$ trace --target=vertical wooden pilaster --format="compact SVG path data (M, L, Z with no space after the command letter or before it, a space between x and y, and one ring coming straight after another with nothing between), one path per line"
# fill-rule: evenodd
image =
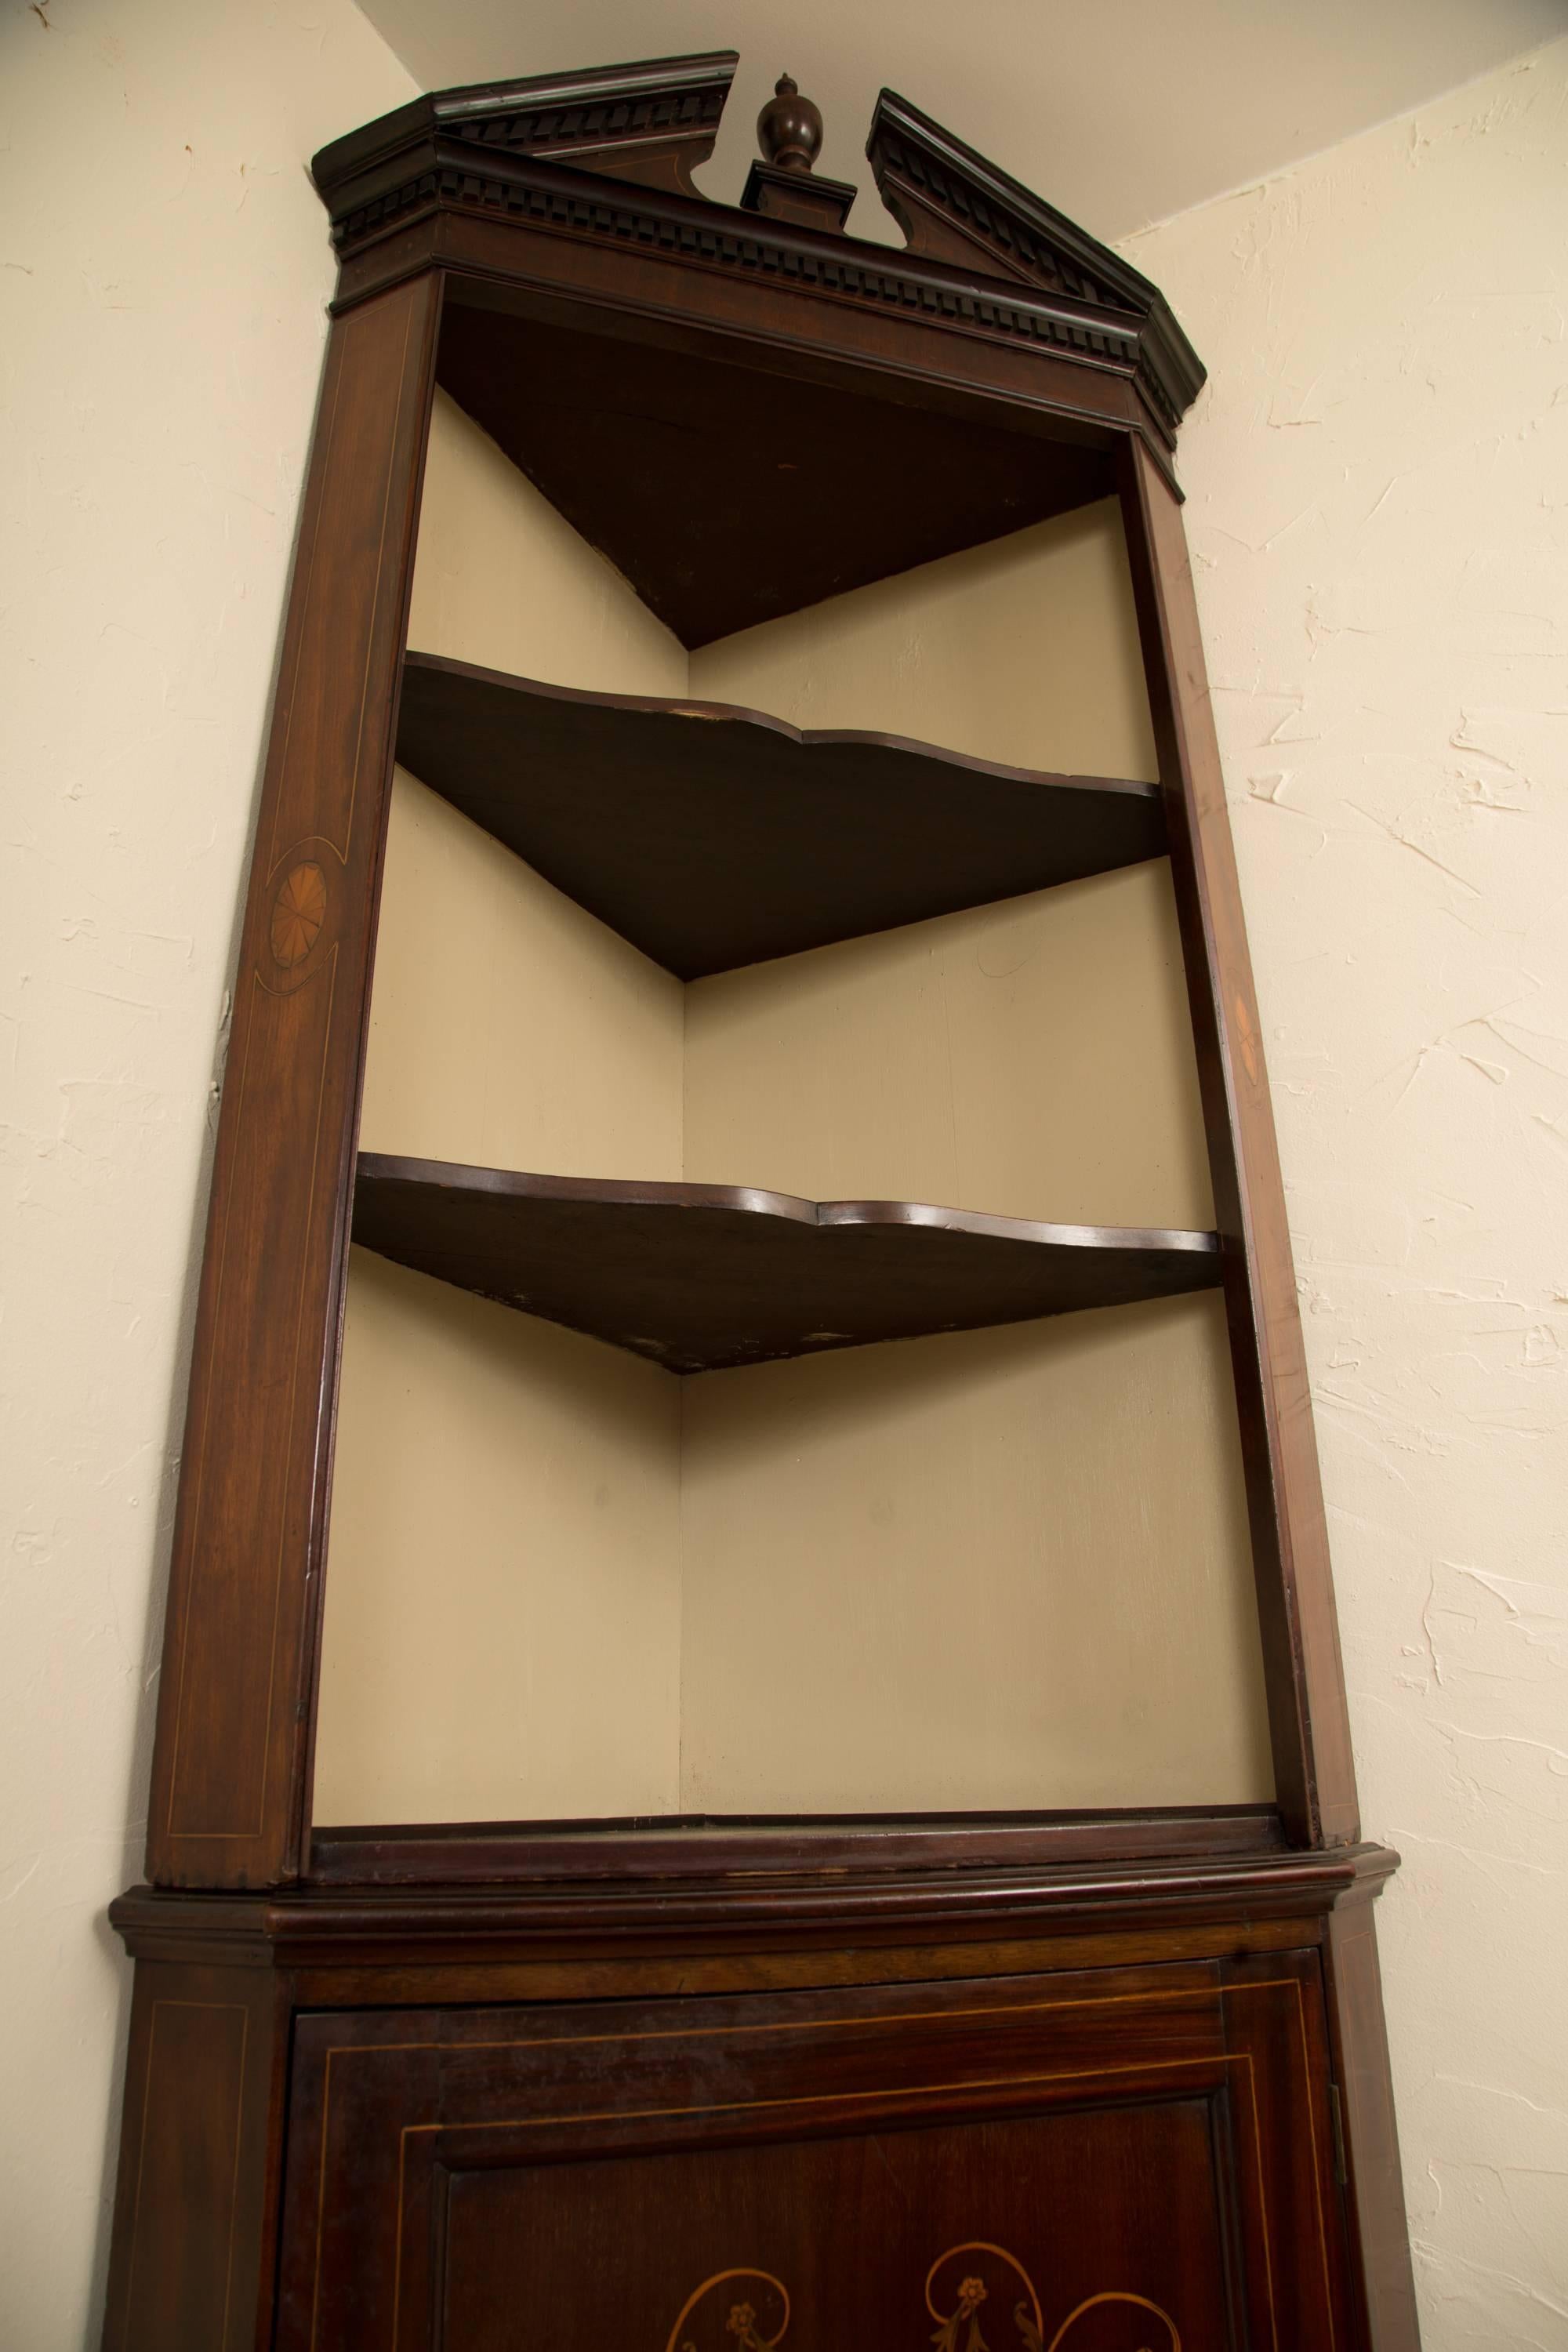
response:
M266 1966L186 1965L142 1958L136 1969L102 2352L260 2352L270 2343L288 2042L288 1998L279 1978Z
M1332 2068L1338 2089L1344 2150L1346 2214L1350 2237L1358 2352L1420 2352L1420 2338L1373 1907L1380 1882L1361 1885L1329 1915L1323 1951Z
M1228 816L1184 524L1176 497L1134 436L1122 458L1122 505L1171 842L1218 1222L1268 1684L1277 1794L1289 1836L1300 1845L1352 1843L1361 1834L1325 1520L1283 1189Z
M246 907L197 1317L153 1764L147 1869L155 1883L213 1887L265 1886L298 1875L352 1171L376 898L434 357L439 280L428 272L363 303L332 324L302 518Z

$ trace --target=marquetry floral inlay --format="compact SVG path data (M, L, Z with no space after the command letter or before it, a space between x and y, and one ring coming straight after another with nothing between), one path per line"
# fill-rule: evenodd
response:
M282 883L274 900L270 921L270 946L277 962L287 970L298 964L310 953L321 930L326 913L327 887L323 870L313 861L304 861L293 868Z
M1086 2298L1066 2315L1047 2343L1041 2304L1032 2281L1020 2261L1004 2247L988 2242L972 2242L949 2248L931 2266L924 2284L927 2310L939 2325L930 2339L938 2352L991 2352L980 2319L980 2307L991 2294L985 2274L989 2271L994 2282L998 2263L1025 2292L1014 2302L1012 2318L1024 2352L1070 2352L1068 2341L1079 2320L1090 2311L1116 2305L1154 2316L1163 2331L1156 2346L1142 2340L1128 2352L1183 2352L1176 2325L1161 2307L1140 2295L1123 2291L1106 2291ZM945 2271L949 2279L962 2259L963 2268L955 2287L950 2284L940 2300L933 2293ZM953 2309L944 2312L942 2303L953 2296ZM1148 2328L1140 2326L1136 2334L1146 2340ZM1005 2277L997 2285L1010 2293Z
M990 2242L968 2242L950 2248L931 2264L923 2287L927 2311L938 2324L930 2339L936 2352L992 2352L980 2316L994 2285L1004 2305L1012 2299L1012 2319L1022 2352L1072 2352L1077 2325L1086 2315L1120 2305L1123 2313L1145 2315L1128 2337L1128 2352L1184 2352L1176 2324L1162 2307L1143 2296L1123 2290L1106 2290L1086 2297L1067 2314L1047 2341L1040 2299L1024 2265L1004 2247ZM760 2269L738 2267L718 2272L703 2281L686 2300L668 2336L664 2352L699 2352L688 2325L697 2323L697 2335L718 2350L719 2315L725 2304L716 2290L728 2285L732 2295L743 2284L765 2289L766 2323L751 2300L731 2301L723 2329L741 2352L775 2352L789 2327L790 2298L781 2280ZM1158 2322L1157 2339L1151 2344L1148 2319ZM936 2294L945 2272L948 2284Z
M981 2277L970 2275L963 2278L959 2286L957 2308L942 2322L931 2339L940 2352L988 2352L978 2318L979 2305L987 2299L987 2288Z
M683 2305L667 2342L666 2352L697 2352L697 2347L683 2330L699 2314L699 2307L708 2302L712 2326L717 2325L717 2310L724 2307L715 2290L728 2284L732 2295L743 2285L766 2291L759 2297L769 2317L762 2319L752 2300L731 2300L722 2332L733 2339L738 2352L774 2352L789 2326L790 2299L783 2282L761 2269L742 2266L724 2270L701 2282ZM763 2331L771 2324L773 2333Z

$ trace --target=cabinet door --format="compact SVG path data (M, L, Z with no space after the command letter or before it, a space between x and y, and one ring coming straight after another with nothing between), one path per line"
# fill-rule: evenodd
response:
M660 2352L1079 2352L1279 2351L1344 2345L1338 2198L1330 2160L1321 1998L1315 1954L1291 1953L1261 1960L699 2001L309 2014L297 2022L279 2337L284 2351L598 2352L632 2344Z

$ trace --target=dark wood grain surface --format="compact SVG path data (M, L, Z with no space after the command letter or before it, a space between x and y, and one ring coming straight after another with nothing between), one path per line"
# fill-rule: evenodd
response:
M701 2002L336 2014L299 2020L291 2094L293 2143L281 2275L279 2352L356 2352L361 2345L495 2352L526 2336L555 2348L632 2341L723 2352L755 2321L758 2344L886 2347L938 2342L951 2314L984 2312L987 2345L1032 2352L1073 2326L1063 2352L1254 2344L1289 2352L1328 2352L1343 2336L1342 2254L1331 2178L1318 1960L1309 1950L1234 1961Z
M935 408L667 350L646 339L608 348L603 336L454 301L445 315L438 363L439 382L589 543L604 553L683 644L694 647L1113 493L1115 474L1104 453L1076 441L951 418Z
M111 1906L111 1921L136 1955L311 1964L346 1958L380 1967L617 1957L635 1962L698 1952L849 1951L879 1946L1173 1930L1212 1925L1242 1937L1261 1921L1317 1918L1361 1893L1375 1894L1399 1860L1382 1846L1295 1853L1265 1837L1250 1852L1224 1838L1219 1853L1108 1861L1013 1853L964 1864L958 1852L860 1869L830 1833L823 1853L767 1859L741 1837L719 1842L707 1866L677 1843L653 1884L632 1871L606 1879L566 1869L494 1886L454 1885L298 1886L262 1895L133 1888Z
M972 437L995 434L1079 453L1088 496L1113 494L1117 446L1130 431L1143 437L1156 462L1171 467L1173 436L1151 409L1140 372L1138 323L1124 313L997 282L980 288L969 271L921 262L911 271L883 246L862 247L852 260L853 240L745 214L715 235L711 209L603 182L586 187L584 173L542 158L528 162L526 210L430 202L342 255L337 315L433 267L448 271L446 302L599 342L601 373L619 367L626 345L683 353L709 364L837 390L876 405L922 407L957 426L935 454L960 467ZM1019 509L1000 463L994 469L1003 530ZM535 346L540 365L548 360L549 340Z
M1156 2294L1157 2270L1210 2326L1205 2280L1228 2283L1217 2342L1319 2349L1362 2341L1346 2330L1321 1964L1324 1934L1377 1890L1395 1857L1370 1850L1063 1867L737 1871L730 1880L505 1889L289 1890L255 1895L132 1889L112 1914L138 1963L110 2352L236 2352L300 2344L301 2298L341 2352L362 2340L481 2352L516 2343L519 2280L483 2242L498 2231L527 2257L523 2284L560 2328L600 2317L602 2283L574 2266L600 2227L619 2227L631 2305L658 2288L658 2253L700 2213L743 2227L747 2200L804 2255L843 2220L877 2245L942 2218L952 2195L999 2215L1016 2189L1045 2227L1026 2247L971 2216L927 2249L920 2276L952 2248L1009 2247L1044 2297L1064 2284L1069 2241L1118 2258L1093 2290ZM285 2077L293 2053L282 2327L270 2333ZM816 2342L903 2346L874 2306L846 2340L835 2302ZM947 2134L929 2173L899 2171L905 2133ZM458 2256L444 2334L429 2334L445 2247ZM536 2273L531 2221L550 2212L560 2272ZM1024 2351L997 2274L985 2308L1002 2343ZM1162 2135L1189 2097L1209 2111L1198 2139ZM1148 2336L1098 2334L1084 2322L1085 2352L1133 2352ZM851 2168L825 2182L813 2152L832 2142ZM808 2300L825 2290L808 2258L789 2280ZM874 2202L899 2178L907 2193L884 2210Z
M1290 1834L1303 1843L1355 1842L1359 1814L1322 1496L1295 1276L1258 1013L1181 507L1136 442L1124 454L1123 509L1157 743L1171 802L1172 858L1226 1276L1226 1300L1268 1686L1276 1789Z
M1415 2339L1374 1964L1361 1910L1395 1857L1361 1846L1282 1189L1170 446L1198 373L1153 289L902 100L883 100L873 133L883 191L919 227L912 255L695 197L687 167L716 121L730 60L710 58L438 106L426 100L353 136L324 179L342 262L252 863L198 1315L163 1661L147 1863L163 1887L133 1891L112 1914L139 1963L109 2299L112 2352L257 2352L270 2343L279 2184L292 2184L285 2344L309 2340L326 2296L343 2352L358 2339L482 2352L530 2337L692 2343L931 2342L963 2298L913 2221L954 2183L969 2210L946 2252L974 2251L992 2352L1027 2346L979 2209L1012 2198L1028 2273L1044 2345L1079 2284L1127 2285L1147 2262L1150 2304L1181 2297L1186 2343L1410 2352ZM432 1880L433 1838L323 1839L324 1868L406 1871L407 1885L302 1886L322 1559L366 995L425 426L442 304L441 380L687 640L697 644L1122 488L1205 1093L1262 1616L1280 1826L1235 1826L1106 1830L1110 1856L991 1822L940 1831L682 1830L637 1862L556 1846L557 1874L520 1861L529 1838L457 1843L453 1886ZM735 2239L780 2216L783 2264L749 2242L734 2259L806 2282L789 2336L762 2281L750 2319L634 2272L614 2308L573 2261ZM1048 2032L931 2021L973 1976L1020 1977L1093 1969ZM653 2021L644 2050L606 2030L585 2070L540 2058L569 2005L594 2021L640 2002ZM801 2032L799 2066L710 2032L706 2000ZM890 2197L885 2137L942 2144L915 2200ZM1161 2334L1116 2335L1109 2305L1073 2319L1062 2352L1131 2352ZM1177 1972L1182 2000L1097 2029L1090 2009ZM1333 2089L1344 2126L1352 2227L1342 2232L1330 2152ZM714 2105L762 2096L802 2105L726 2127ZM494 2168L468 2162L468 2126L493 2137ZM816 1224L795 1234L809 1250L857 1238ZM900 1246L978 1238L889 1228ZM286 2157L283 2065L298 2053ZM1069 2087L1020 2084L1068 2064Z
M149 1821L148 1870L169 1883L265 1885L297 1874L303 1829L346 1238L375 906L393 756L396 697L429 399L438 284L429 277L401 287L333 326L293 576L241 939L196 1322L159 1696Z
M1140 322L1140 386L1157 423L1172 436L1205 381L1205 372L1163 294L1128 262L899 94L883 89L875 110L866 152L881 198L905 232L910 252L1064 293Z
M1042 1224L902 1202L812 1202L779 1193L731 1187L573 1179L362 1153L354 1198L353 1237L363 1247L468 1290L614 1344L676 1373L689 1374L879 1341L994 1326L1215 1287L1222 1278L1216 1239L1209 1233Z
M289 1990L285 1979L268 1970L201 1959L188 1937L175 1939L175 1957L138 1963L125 2074L122 2142L102 2344L104 2352L264 2352L271 2338L288 2054Z
M710 1873L730 1876L795 1871L882 1872L1012 1865L1051 1866L1078 1862L1244 1854L1255 1859L1283 1845L1277 1811L1268 1804L1038 1812L1032 1814L784 1818L677 1817L605 1821L318 1826L313 1833L309 1877L320 1885L501 1885L573 1877L586 1881L671 1882Z
M1358 2346L1367 2352L1419 2352L1419 2326L1373 1901L1373 1889L1356 1888L1325 1919L1323 1952L1332 2069L1336 2084L1344 2159L1346 2215L1352 2254L1352 2298Z
M331 142L311 158L311 177L342 226L401 182L406 150L437 134L472 151L472 162L543 154L581 164L598 176L621 177L695 195L690 170L710 156L740 58L727 50L599 66L422 93L404 106Z
M1163 799L1157 785L1009 769L879 733L802 731L784 721L731 706L584 693L414 652L405 668L397 740L401 763L657 962L686 980L1058 884L1162 855L1166 845Z

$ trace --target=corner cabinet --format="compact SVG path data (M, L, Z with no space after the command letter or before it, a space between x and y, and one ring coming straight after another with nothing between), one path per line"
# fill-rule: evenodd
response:
M315 159L341 261L246 908L201 1292L160 1695L146 1876L112 1914L137 1964L106 2340L112 2352L490 2352L527 2345L745 2352L1407 2352L1416 2340L1371 1911L1394 1855L1361 1841L1302 1346L1261 1048L1172 455L1202 368L1155 287L900 98L881 95L868 151L904 250L845 232L853 189L816 171L821 117L782 81L738 207L695 190L737 61L724 53L436 94L346 137Z

